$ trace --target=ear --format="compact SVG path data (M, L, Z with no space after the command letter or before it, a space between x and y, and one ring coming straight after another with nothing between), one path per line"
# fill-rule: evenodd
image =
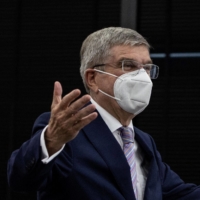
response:
M95 93L99 92L98 91L98 88L96 80L96 77L97 73L92 69L87 69L85 72L85 80L87 85L90 89L91 93L93 91Z

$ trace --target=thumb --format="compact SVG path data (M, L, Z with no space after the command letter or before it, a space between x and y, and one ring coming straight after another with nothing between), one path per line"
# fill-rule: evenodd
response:
M54 84L53 98L51 107L53 108L55 106L61 102L62 98L62 87L60 83L61 82L56 81Z

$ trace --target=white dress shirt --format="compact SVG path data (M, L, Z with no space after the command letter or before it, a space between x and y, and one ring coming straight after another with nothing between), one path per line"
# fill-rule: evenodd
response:
M137 187L138 199L136 200L143 200L144 196L144 191L145 189L148 172L148 165L142 166L144 155L143 157L143 153L140 147L134 137L135 137L134 129L133 129L133 125L132 120L128 126L129 127L133 130L133 133L134 146L135 156L136 165L137 177ZM123 126L120 122L109 113L92 99L91 100L91 101L95 106L98 111L106 124L110 130L113 134L115 138L123 150L123 142L119 131L118 130L119 128Z
M143 153L141 149L137 143L134 138L134 147L136 163L137 179L137 186L138 200L143 200L144 196L144 192L148 173L148 166L142 166L144 155L143 157ZM123 143L122 139L118 130L122 125L120 122L104 109L92 99L91 100L92 104L94 104L97 110L110 130L122 149L123 149ZM49 157L47 149L45 144L44 135L47 125L43 130L40 139L40 143L42 150L42 162L45 164L49 163L52 159L56 157L63 149L65 145L57 152L51 156ZM133 137L136 136L135 135L133 127L132 121L131 121L128 127L129 127L133 129Z

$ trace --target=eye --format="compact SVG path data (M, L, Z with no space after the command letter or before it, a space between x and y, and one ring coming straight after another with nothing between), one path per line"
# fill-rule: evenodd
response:
M152 68L152 65L151 64L147 64L142 67L148 72L150 72Z
M138 69L137 63L136 63L133 61L128 60L124 60L123 63L123 67L124 71L133 71Z

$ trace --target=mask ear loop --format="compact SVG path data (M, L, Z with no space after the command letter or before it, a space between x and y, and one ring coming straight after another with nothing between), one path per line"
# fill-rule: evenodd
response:
M107 72L96 69L93 70L95 71L109 75L116 77L119 77L115 75Z
M116 97L114 97L106 93L99 89L98 89L100 92L107 96L119 101L120 101L122 100Z
M113 74L106 72L100 70L94 69L95 71L109 75L114 76L112 77L120 78L122 80L124 80L119 77ZM107 96L116 100L121 101L119 98L115 97L112 96L106 93L99 89L98 89L100 92Z
M113 76L114 77L121 79L119 80L124 80L122 78L113 74L103 71L96 69L93 70L95 71L109 75Z

